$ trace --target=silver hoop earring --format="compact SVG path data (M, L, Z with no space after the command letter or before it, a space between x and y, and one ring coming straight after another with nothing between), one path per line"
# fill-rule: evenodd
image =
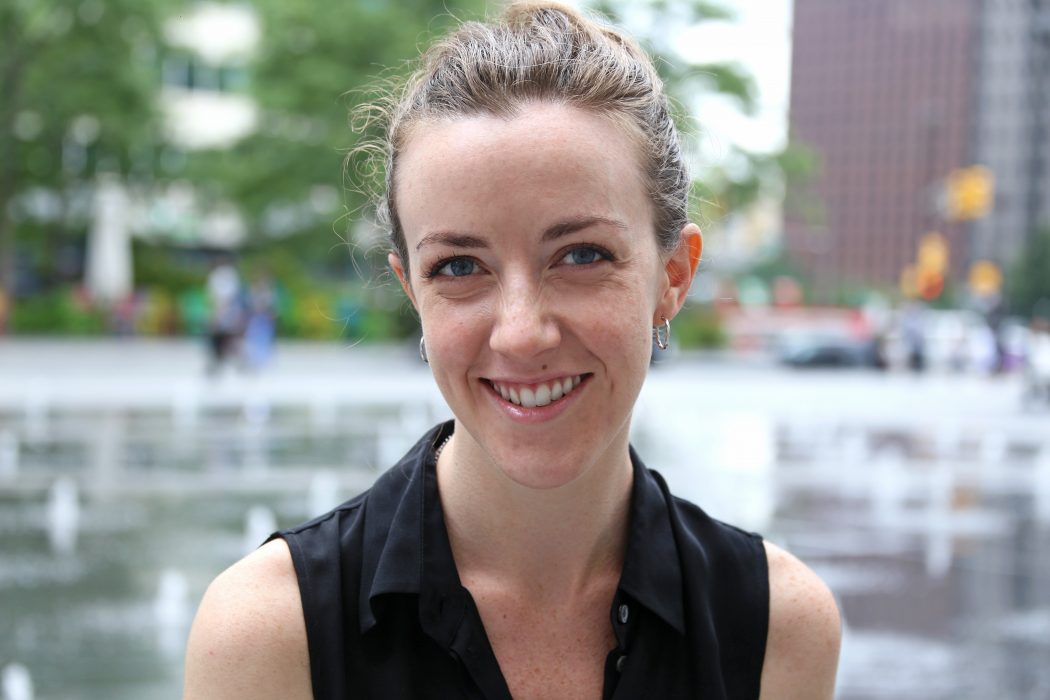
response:
M668 347L670 336L670 322L666 317L662 317L663 320L661 325L653 327L653 338L658 348L665 351Z
M421 337L419 345L419 354L421 359L425 364L429 364L429 360L427 354L425 344L425 338Z

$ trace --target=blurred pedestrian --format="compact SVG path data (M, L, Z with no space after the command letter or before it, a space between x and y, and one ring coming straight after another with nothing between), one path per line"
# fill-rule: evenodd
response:
M998 371L999 363L999 348L995 332L987 322L982 322L971 328L969 334L969 350L971 367L978 373L982 375L992 375Z
M244 324L244 313L240 275L229 259L223 258L216 263L208 276L206 286L210 309L208 326L209 346L209 355L207 368L208 374L216 374L235 353Z
M908 367L915 373L922 373L926 368L926 316L925 307L918 303L913 303L905 307L901 321L901 332L905 347Z
M244 332L243 353L245 364L250 370L257 371L262 369L272 358L275 336L277 308L276 287L270 274L264 271L258 274L251 284L248 294L248 317Z
M1044 401L1050 404L1050 320L1036 317L1030 324L1026 351L1025 366L1026 401L1033 402Z

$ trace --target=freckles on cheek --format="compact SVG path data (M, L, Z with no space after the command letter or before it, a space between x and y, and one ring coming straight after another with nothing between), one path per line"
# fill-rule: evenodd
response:
M461 364L472 355L472 348L476 349L478 343L484 338L485 326L477 313L472 313L461 308L452 308L448 305L439 303L423 307L420 313L423 328L428 340L428 348L433 344L434 350L452 364Z
M591 327L588 334L596 349L601 347L600 353L608 357L607 362L615 363L620 362L642 351L648 349L650 340L650 330L643 320L633 320L629 318L620 318L617 324L602 324Z

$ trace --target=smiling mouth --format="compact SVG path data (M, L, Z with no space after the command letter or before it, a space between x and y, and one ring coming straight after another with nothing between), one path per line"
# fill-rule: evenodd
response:
M575 390L590 374L586 373L579 375L574 375L535 384L520 384L485 380L497 394L510 403L527 408L532 408L545 406L563 399Z

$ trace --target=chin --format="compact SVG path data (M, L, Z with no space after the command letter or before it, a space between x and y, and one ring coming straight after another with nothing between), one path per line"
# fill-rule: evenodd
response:
M600 458L610 447L603 442L584 442L578 439L537 438L521 441L521 435L511 442L506 442L498 436L492 436L493 440L486 445L483 439L482 445L496 469L506 478L520 486L537 490L550 490L570 485L587 475L591 469L601 462ZM571 449L566 449L566 444L571 444Z

